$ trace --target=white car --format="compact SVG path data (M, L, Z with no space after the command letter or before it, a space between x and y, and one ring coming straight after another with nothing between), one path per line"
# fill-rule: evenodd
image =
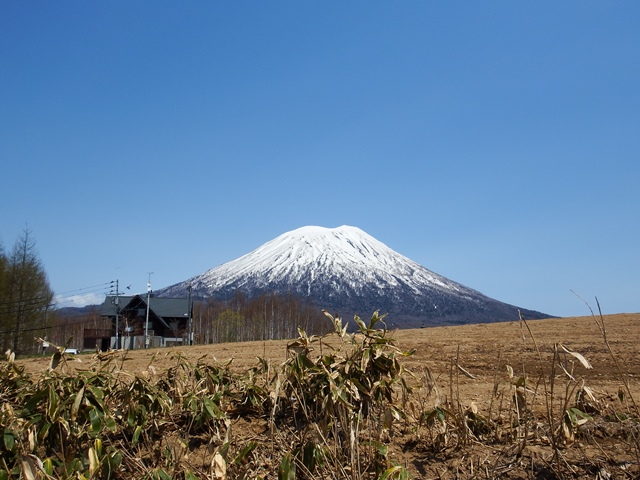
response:
M72 354L77 355L79 352L79 350L75 348L66 348L64 351L64 353Z

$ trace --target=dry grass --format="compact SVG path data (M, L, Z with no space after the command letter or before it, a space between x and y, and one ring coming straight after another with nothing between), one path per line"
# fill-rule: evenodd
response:
M287 350L287 341L183 347L167 350L119 352L98 359L84 354L41 378L49 359L20 359L16 365L30 375L30 385L57 382L55 390L71 411L82 385L93 385L101 371L105 418L112 416L116 425L98 424L92 437L90 416L84 428L86 442L70 458L86 458L87 465L77 464L78 471L104 478L162 478L162 474L177 478L286 478L295 470L296 478L488 478L636 478L640 475L638 411L635 403L640 397L638 349L640 342L640 314L630 314L385 332L378 331L342 340L336 335L322 339L302 337ZM27 437L19 444L17 472L29 467L29 460L51 458L52 478L72 478L62 471L59 451L42 441L31 449L28 421L24 419ZM368 348L382 360L374 370L361 353ZM85 414L89 415L91 402L82 397L76 418L88 402ZM113 414L124 403L133 407L125 413ZM2 402L8 404L14 401L6 388ZM9 414L5 411L2 426L6 430ZM401 351L416 351L412 356L402 357ZM102 441L100 452L95 442L99 435ZM4 458L10 458L5 441ZM369 377L378 379L361 386ZM21 379L13 369L15 383Z

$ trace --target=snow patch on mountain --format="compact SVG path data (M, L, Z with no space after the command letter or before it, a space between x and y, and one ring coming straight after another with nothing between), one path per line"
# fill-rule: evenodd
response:
M284 281L292 285L307 284L310 291L314 282L326 278L339 278L357 292L363 284L372 284L383 290L403 283L417 293L427 284L440 289L460 292L466 288L435 273L396 252L357 227L343 226L334 229L316 226L307 226L283 234L245 255L193 278L193 282L215 290L229 284L245 283L245 279L254 278L258 286L266 286L274 282Z
M191 287L194 297L230 298L237 290L249 296L272 292L284 294L290 293L308 298L320 307L340 310L342 314L371 314L366 309L376 309L395 314L397 318L405 318L407 327L436 318L445 318L452 322L514 320L518 318L518 308L489 298L474 290L435 273L395 251L357 227L344 225L336 228L308 226L284 233L249 253L178 284L165 288L157 293L161 296L181 296ZM541 319L539 312L526 311Z

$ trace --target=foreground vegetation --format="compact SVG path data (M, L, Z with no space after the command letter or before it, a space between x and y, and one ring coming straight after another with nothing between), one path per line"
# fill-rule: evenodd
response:
M251 368L233 371L231 363L201 359L194 362L177 353L166 372L157 370L153 358L141 375L125 370L126 351L95 355L92 364L79 372L70 368L62 350L55 353L46 372L30 376L9 352L7 362L0 364L0 478L52 479L91 478L203 479L270 478L286 479L337 478L343 479L458 478L633 478L639 477L640 425L631 386L609 344L603 319L595 317L604 345L618 367L620 388L613 397L596 394L581 374L591 368L588 358L559 343L549 352L539 348L525 320L520 321L536 352L536 361L510 365L497 361L491 398L481 406L461 396L459 385L473 375L452 357L445 389L426 366L413 373L403 369L413 352L402 352L376 313L367 324L356 317L358 332L350 336L340 319L329 317L334 333L319 338L300 330L297 339L288 344L286 360L278 365L260 357Z

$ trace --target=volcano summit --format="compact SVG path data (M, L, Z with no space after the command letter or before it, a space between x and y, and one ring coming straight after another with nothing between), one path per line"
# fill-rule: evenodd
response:
M213 298L224 300L239 292L251 297L266 293L292 294L307 299L320 308L339 314L346 320L357 314L366 319L376 310L390 315L386 319L396 327L407 328L445 324L473 323L518 320L518 309L527 318L544 318L549 316L539 312L523 309L492 299L474 290L435 273L393 250L358 228L350 226L331 228L307 226L283 234L245 255L185 281L165 288L155 293L160 296L184 296L191 285L194 298Z

